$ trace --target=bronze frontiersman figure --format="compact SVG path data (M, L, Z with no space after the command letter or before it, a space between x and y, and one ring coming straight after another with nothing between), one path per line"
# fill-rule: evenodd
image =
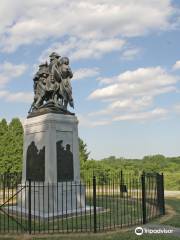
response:
M34 100L30 109L29 112L30 113L38 111L40 109L50 108L63 111L67 113L68 103L74 109L74 103L73 99L72 94L71 80L73 76L73 74L69 65L69 59L66 57L60 57L57 53L53 52L50 56L50 63L48 64L47 62L39 65L39 69L35 75L33 81L34 79Z

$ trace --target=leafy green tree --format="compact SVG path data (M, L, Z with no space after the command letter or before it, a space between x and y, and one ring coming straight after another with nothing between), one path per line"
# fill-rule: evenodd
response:
M84 142L80 137L79 140L79 147L80 161L81 167L83 168L84 163L87 161L89 156L90 152L88 152L87 148L87 144L85 143Z
M9 125L10 141L11 148L10 153L12 157L11 158L12 165L11 170L14 172L18 172L22 170L22 166L23 150L23 128L21 122L18 118L13 118Z
M133 174L135 177L142 173L143 170L147 172L164 172L165 180L165 189L174 190L180 190L180 157L166 157L159 154L150 156L146 156L142 159L132 159L116 158L115 156L111 156L98 161L92 159L88 161L90 153L87 148L87 144L81 139L79 137L79 147L81 170L81 176L83 180L87 179L92 180L92 173L99 177L97 179L98 183L104 183L108 181L111 177L119 174L122 169L125 174ZM3 118L0 122L0 173L11 172L20 172L22 169L23 140L23 128L21 123L18 118L14 118L8 125L7 121Z
M5 119L3 119L0 123L0 172L2 173L13 172L20 172L22 168L22 162L23 142L23 128L21 123L19 119L15 118L10 122L9 127Z
M0 122L0 172L2 173L6 171L6 166L7 150L7 145L9 141L8 138L8 125L6 120L4 119L3 118Z

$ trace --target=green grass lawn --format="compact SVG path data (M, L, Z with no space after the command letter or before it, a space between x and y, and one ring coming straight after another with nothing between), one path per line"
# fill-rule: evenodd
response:
M164 220L164 224L169 225L171 226L180 228L180 198L169 198L167 199L166 200L166 204L172 207L172 208L175 212L175 214L172 218L165 221Z
M31 236L23 235L25 236L20 235L15 237L9 236L0 236L0 239L3 240L60 240L97 240L137 240L141 239L144 240L174 240L178 239L177 236L157 235L147 235L137 236L133 233L135 232L131 230L132 231L124 232L111 232L100 234L101 233L95 234L71 234L61 235L37 236Z
M44 235L34 235L32 234L31 236L27 235L19 235L13 236L12 234L8 235L0 235L0 240L12 240L19 239L30 240L28 239L35 240L56 240L60 239L65 240L86 240L84 239L93 240L95 239L100 240L134 240L138 239L147 240L149 239L154 240L165 240L178 239L178 237L177 236L167 235L157 235L144 234L141 236L136 236L134 232L135 227L131 227L130 229L126 229L114 231L108 231L105 233L97 233L95 234L91 233L87 234L83 233L76 233L62 234L62 233L58 235L57 234L53 235L54 234ZM173 210L173 214L170 214L167 210L167 215L159 219L154 220L153 222L158 224L162 223L164 225L170 225L174 227L180 227L180 199L173 198L170 198L166 199L166 204L168 204ZM169 215L172 218L168 218ZM142 224L138 224L136 225L140 225Z
M97 207L101 207L97 211L97 231L101 231L105 229L113 229L117 226L121 227L128 226L135 224L141 224L142 220L142 210L141 202L131 199L127 195L123 198L119 198L108 196L98 196ZM92 202L92 198L87 202L87 206L92 206L91 208L87 210L86 214L83 212L75 212L73 216L64 215L64 218L52 218L46 219L32 216L31 224L32 228L32 232L43 232L41 233L48 232L93 232L94 228L94 217ZM28 228L28 223L27 218L24 218L19 212L11 217L1 213L0 214L0 233L10 231L8 232L17 231L22 232ZM156 212L151 211L156 215Z

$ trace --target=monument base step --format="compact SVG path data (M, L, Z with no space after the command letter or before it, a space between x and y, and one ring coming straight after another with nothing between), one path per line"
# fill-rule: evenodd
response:
M40 211L35 211L31 210L31 216L33 216L36 218L50 219L67 217L68 218L73 217L77 217L85 214L89 214L91 212L92 215L94 210L92 206L85 206L87 207L75 209L62 211L45 213ZM29 211L29 209L23 208L16 206L11 206L3 208L8 211L8 214L16 215L16 217L18 217L20 213L20 217L28 217ZM96 207L96 211L97 213L107 211L107 208L106 210L101 207Z

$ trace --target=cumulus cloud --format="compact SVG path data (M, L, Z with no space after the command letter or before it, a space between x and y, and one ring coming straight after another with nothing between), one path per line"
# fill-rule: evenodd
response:
M127 114L122 114L113 118L113 121L117 121L134 120L145 120L158 119L158 120L166 117L168 113L168 110L163 108L156 108L150 111L140 112L129 113Z
M174 106L174 108L175 112L179 114L180 114L180 103Z
M15 78L19 77L26 71L27 67L27 65L23 64L18 64L18 65L10 63L11 62L4 62L4 63L0 65L0 86L1 88L11 80Z
M122 113L123 112L127 110L133 112L137 112L141 110L143 110L151 106L152 106L153 100L153 98L149 96L142 96L144 97L136 98L130 98L120 99L122 98L113 101L109 104L107 106L105 109L99 111L93 112L90 113L89 116L94 116L107 115L112 114L110 115L115 115L120 112Z
M117 51L121 50L125 43L125 40L120 39L116 38L95 39L82 39L74 37L70 37L67 41L63 42L60 41L52 44L51 46L42 53L39 59L40 62L45 61L51 52L54 51L59 52L62 56L67 55L69 56L71 60L85 59L90 58L99 58L103 55L110 52Z
M179 70L180 68L180 60L176 61L176 62L173 66L174 71L175 70Z
M103 119L96 119L96 120L89 117L93 117L91 115L87 116L81 116L83 115L78 116L81 126L90 127L104 126L107 125L114 123L112 122L127 121L134 121L143 122L151 120L162 120L167 118L168 116L169 110L165 108L153 108L153 109L142 111L132 111L134 112L129 111L121 112L118 114L113 115L109 112L107 117Z
M1 64L0 65L0 98L7 102L11 102L13 103L17 102L26 103L31 103L33 99L33 94L29 92L22 92L24 91L16 92L11 92L8 90L6 88L7 83L13 80L14 79L19 77L24 74L27 69L27 65L23 64L13 64L10 62L5 62Z
M177 84L179 80L177 76L170 74L163 68L159 66L156 67L140 68L133 71L127 71L111 78L98 78L99 82L100 82L102 87L98 88L89 95L88 99L93 100L98 100L102 102L104 107L103 107L97 111L89 113L88 116L91 120L88 121L92 122L98 118L106 118L102 120L107 124L111 123L115 121L123 121L128 120L145 121L151 119L163 119L168 116L169 110L161 107L158 107L155 101L156 96L170 92L177 91Z
M99 75L99 69L97 68L83 68L76 70L74 73L73 80L81 80L81 79L94 77L98 75Z
M11 92L4 90L2 91L0 91L0 98L2 98L7 102L16 102L27 103L31 103L33 100L33 94L30 92Z
M24 74L27 69L27 65L23 64L13 64L10 62L5 62L1 64L0 65L0 89L1 87L0 94L0 98L4 98L2 99L8 102L20 102L24 103L25 102L29 103L32 102L33 96L33 94L28 92L11 92L7 90L6 89L6 84L14 79L19 77Z
M167 73L166 70L159 66L158 67L142 68L132 71L127 71L111 78L100 79L100 83L108 84L108 86L101 88L97 89L89 95L89 99L100 99L115 98L121 96L146 96L144 95L153 96L165 93L176 90L174 85L178 80L178 78L174 76Z
M172 5L170 0L158 1L143 1L123 0L119 1L113 0L106 1L98 0L93 0L81 1L71 0L67 1L63 0L50 0L52 1L42 0L38 1L34 0L29 0L25 1L21 0L14 1L6 0L2 0L1 3L0 15L1 27L0 34L1 40L0 47L1 51L11 52L16 50L20 46L34 43L38 43L50 39L54 41L66 37L74 37L89 41L89 39L96 40L106 38L111 35L112 39L119 37L129 37L140 36L153 31L158 31L170 29L172 25L172 20L175 15L175 10ZM82 54L77 52L74 57L77 58Z
M125 50L122 54L122 58L126 60L132 60L137 56L140 54L140 49L136 48L133 48Z
M0 92L0 98L2 98L6 96L8 92L5 90L1 91Z
M92 120L87 117L89 116L85 116L81 114L78 114L78 117L80 126L85 127L93 127L91 128L99 126L103 126L111 124L112 121L107 119L107 120L105 119L104 121L103 119L99 120L95 120L91 121Z

